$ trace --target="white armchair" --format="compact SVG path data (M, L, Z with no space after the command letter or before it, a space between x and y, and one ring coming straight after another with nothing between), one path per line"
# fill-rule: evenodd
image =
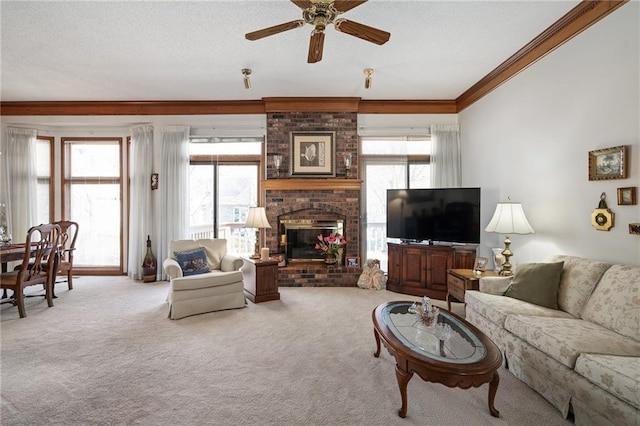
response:
M170 309L168 318L177 319L192 315L221 310L241 308L246 305L244 293L243 276L240 270L243 264L243 260L236 256L227 254L227 239L200 239L198 240L178 240L170 242L168 249L170 257L163 262L163 267L170 280L170 285L167 299Z

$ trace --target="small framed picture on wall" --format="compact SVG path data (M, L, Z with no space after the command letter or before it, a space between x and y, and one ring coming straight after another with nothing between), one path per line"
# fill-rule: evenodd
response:
M618 146L616 147L589 151L589 180L623 179L627 177L628 172L627 168L628 162L627 146Z
M618 205L637 205L636 196L636 187L627 187L625 188L617 188L617 197Z
M304 177L335 176L335 132L291 132L291 153L290 157L291 165L291 176Z

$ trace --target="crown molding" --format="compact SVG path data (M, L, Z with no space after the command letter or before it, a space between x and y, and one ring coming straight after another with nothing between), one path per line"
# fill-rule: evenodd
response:
M358 112L360 98L354 97L264 97L263 100L266 113L279 112Z
M480 99L506 81L572 38L602 19L630 0L584 0L496 68L476 83L456 99L457 111L461 111Z
M106 115L194 115L239 114L265 114L264 103L258 100L250 100L248 101L56 101L4 102L0 103L1 115L6 116L61 116L68 115L73 116Z
M361 100L359 106L358 113L365 114L442 114L457 113L457 106L455 100Z
M276 112L352 112L374 114L440 114L460 112L530 65L628 2L630 0L584 0L535 38L454 100L365 100L355 97L266 97L261 100L233 101L58 101L0 102L0 116L42 116L133 115L185 115L262 114Z

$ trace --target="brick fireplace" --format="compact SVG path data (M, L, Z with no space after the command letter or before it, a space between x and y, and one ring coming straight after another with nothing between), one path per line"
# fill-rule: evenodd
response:
M265 211L272 228L265 231L265 246L269 248L271 253L286 256L286 250L282 245L282 221L295 220L319 220L323 222L341 221L347 242L342 258L360 256L360 215L361 181L356 179L358 163L357 158L357 112L284 112L267 112L267 140L266 144L267 162L266 179L262 183ZM291 178L289 171L291 149L290 144L291 132L335 132L335 177ZM348 268L344 265L328 266L316 259L303 260L297 259L280 268L278 286L355 286L361 272L361 268ZM271 157L274 153L282 155L283 161L279 174L274 170ZM351 155L352 165L348 178L343 159L346 153Z

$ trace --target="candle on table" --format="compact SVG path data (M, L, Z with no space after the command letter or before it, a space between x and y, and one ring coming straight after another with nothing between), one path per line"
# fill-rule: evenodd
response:
M262 261L266 261L269 260L269 248L267 247L263 247L265 248L261 248L261 259Z

